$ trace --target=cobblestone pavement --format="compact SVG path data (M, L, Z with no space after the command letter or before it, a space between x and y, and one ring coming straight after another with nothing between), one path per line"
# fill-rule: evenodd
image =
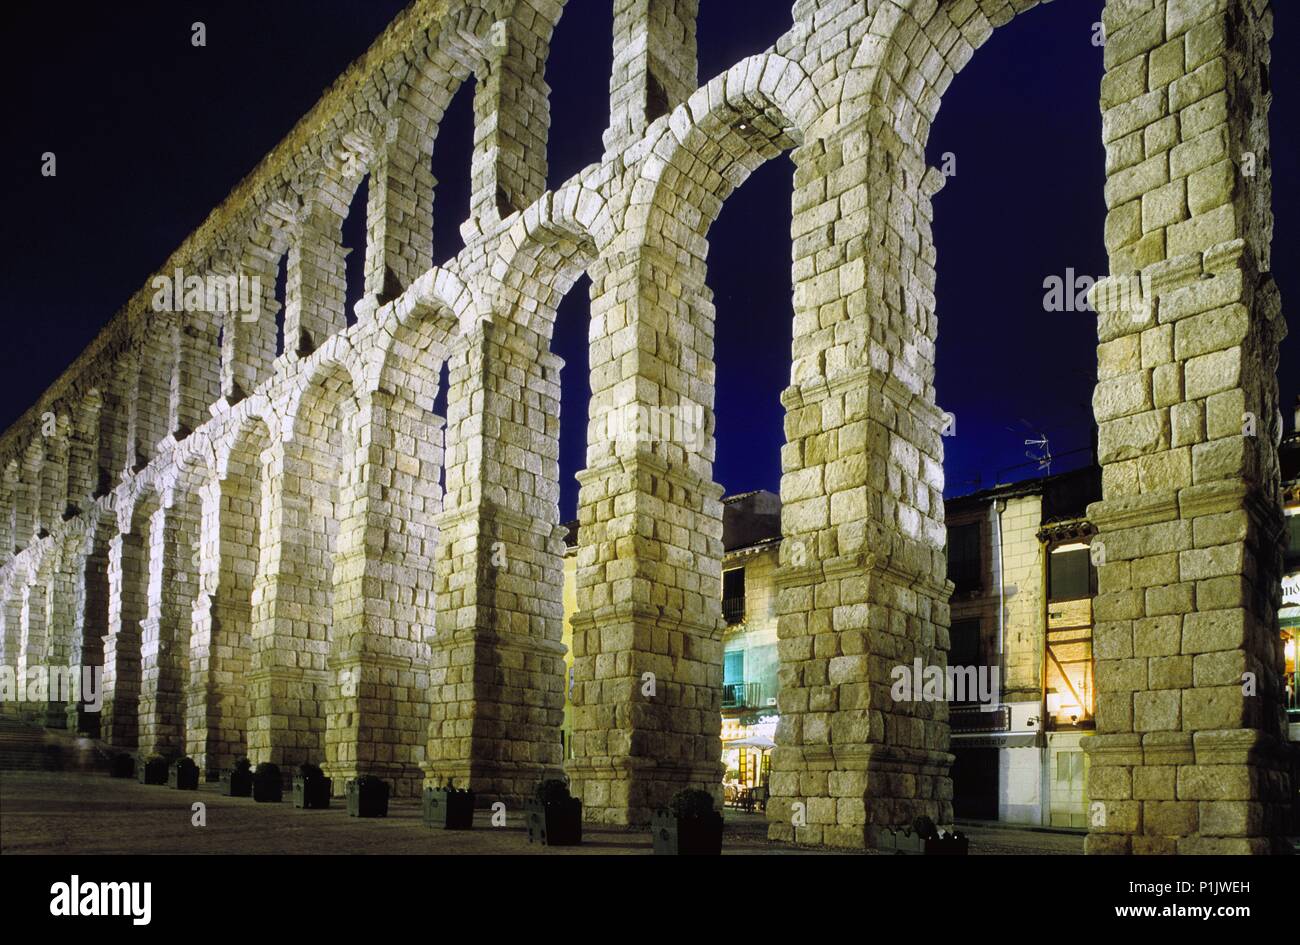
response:
M491 828L487 811L479 813L473 833L436 831L422 828L418 803L411 799L394 799L387 819L350 819L341 798L329 811L294 810L291 800L272 805L221 796L217 784L204 784L196 794L88 773L21 771L0 771L0 854L67 854L162 853L251 854L425 854L650 853L649 833L587 826L581 848L543 848L528 844L520 813L509 815L506 828ZM1082 837L1011 830L972 831L972 853L1081 853ZM767 841L764 815L727 811L726 854L816 854L830 851L799 849ZM206 827L192 826L192 803L206 804Z

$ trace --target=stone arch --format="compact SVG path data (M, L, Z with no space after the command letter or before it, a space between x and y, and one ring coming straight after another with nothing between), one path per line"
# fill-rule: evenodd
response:
M218 452L202 486L201 559L197 594L193 603L193 642L188 708L187 745L189 753L212 780L248 752L249 706L244 682L251 667L253 589L261 552L262 503L266 470L264 454L272 442L272 431L261 417L252 412L233 421L230 435Z
M577 182L554 193L548 192L520 216L500 240L489 272L495 289L491 310L537 336L539 348L548 349L559 303L597 257L601 247L609 245L615 238L615 221L606 201L599 193Z
M587 468L581 475L581 522L574 641L574 758L568 765L593 820L640 824L677 789L689 785L720 793L722 662L721 626L722 488L712 481L714 384L712 300L706 282L707 231L731 193L762 163L810 139L826 109L799 65L770 52L744 60L709 83L648 130L622 213L622 232L593 267L592 353ZM628 670L621 687L598 683L597 661L615 659ZM616 748L609 743L607 718L629 719ZM639 697L639 688L646 673L653 674L657 690L653 703ZM627 376L625 354L637 350L636 375ZM645 545L628 544L627 535L647 536ZM666 647L644 642L656 639L677 641Z
M150 613L155 522L162 505L162 496L149 477L141 477L130 490L118 493L121 499L116 510L116 533L110 543L108 564L109 588L108 631L104 641L104 699L101 715L101 737L116 749L134 750L140 747L143 667L143 625Z
M283 438L268 451L269 471L263 480L259 566L253 593L253 652L247 692L250 701L249 752L254 761L270 760L278 764L324 763L327 770L339 775L355 761L355 743L344 739L350 717L342 708L347 697L355 701L358 688L343 696L351 679L339 679L335 658L355 637L362 602L340 586L347 583L351 561L364 547L364 528L358 528L353 514L360 472L356 461L361 408L355 379L346 363L329 358L326 349L304 379L304 392L294 401Z
M101 697L103 693L105 639L110 631L110 551L113 539L117 533L115 516L93 504L83 515L80 530L74 535L75 545L67 550L77 564L73 572L71 662L82 668L83 680L86 670L96 675L95 694ZM77 733L97 738L101 735L99 699L88 701L84 697L67 705L67 728Z

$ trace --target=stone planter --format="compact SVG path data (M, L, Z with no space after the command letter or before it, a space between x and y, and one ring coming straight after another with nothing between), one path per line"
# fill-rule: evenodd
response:
M130 778L135 777L135 761L130 755L123 753L118 753L112 757L110 764L110 776L114 778Z
M168 771L168 786L174 789L180 790L197 791L200 771L192 759L185 757L170 765Z
M315 777L295 776L293 784L293 801L295 809L328 809L330 805L332 786L332 779L323 776Z
M932 837L926 837L907 828L897 830L882 830L879 835L878 851L884 854L907 855L968 855L968 838L959 833L955 833Z
M526 801L526 811L529 841L551 846L565 846L580 845L582 841L582 801L577 798L568 798L544 804L537 800Z
M670 811L658 811L652 814L651 826L654 854L659 855L721 855L723 827L723 817L717 810L698 817L679 818Z
M347 782L347 800L349 817L386 817L388 809L389 787L385 781L374 777L365 776Z
M245 768L236 768L223 771L220 778L222 796L231 797L251 797L253 793L253 775L251 769Z
M422 821L426 827L453 830L468 830L473 828L474 796L473 791L463 790L425 788L422 799Z
M253 799L258 802L281 802L283 793L283 784L278 766L272 764L264 763L259 765L253 775Z
M166 759L155 756L138 766L137 778L139 783L150 785L167 785L169 778L169 765Z

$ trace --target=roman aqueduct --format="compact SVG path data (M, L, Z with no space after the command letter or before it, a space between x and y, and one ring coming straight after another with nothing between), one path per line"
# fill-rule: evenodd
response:
M1037 0L795 0L791 27L769 49L698 85L694 0L617 0L605 159L547 191L548 46L563 0L416 0L159 270L260 280L262 314L157 311L150 280L0 442L4 665L102 664L106 698L98 719L67 703L25 705L50 724L80 728L139 755L186 752L211 773L242 755L288 765L317 760L337 779L379 773L407 793L447 779L513 801L562 761L558 734L564 698L558 475L559 359L548 350L557 304L583 272L591 278L589 437L580 495L573 759L563 766L593 821L636 825L681 785L719 785L721 490L713 480L713 310L706 282L707 232L728 197L762 162L789 150L796 165L791 238L794 335L784 446L780 726L772 764L771 837L855 848L919 813L951 821L947 706L891 701L889 667L915 658L943 663L948 620L940 412L933 389L936 324L932 199L944 180L923 155L945 89L993 32ZM1272 436L1243 436L1243 415L1277 416L1276 348L1286 330L1268 263L1272 225L1267 132L1270 13L1266 0L1110 0L1105 9L1103 108L1110 271L1140 292L1097 290L1099 380L1094 398L1105 499L1089 510L1105 552L1095 604L1098 702L1088 795L1105 806L1088 839L1089 852L1266 852L1280 831L1289 788L1278 684L1279 471ZM435 269L431 157L450 97L472 78L476 130L464 250ZM703 404L707 434L699 445L607 435L610 411ZM365 296L347 324L340 227L353 193L367 174ZM287 253L283 354L276 351L275 275ZM445 419L431 411L444 362L450 378ZM1258 674L1258 693L1244 694L1242 673Z

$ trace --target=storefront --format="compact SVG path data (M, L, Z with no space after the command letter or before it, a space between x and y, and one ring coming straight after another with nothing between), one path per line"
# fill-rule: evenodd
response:
M736 718L722 718L722 759L724 766L724 800L728 805L756 809L763 808L770 773L771 751L774 746L777 717L774 713L766 715L753 715Z

